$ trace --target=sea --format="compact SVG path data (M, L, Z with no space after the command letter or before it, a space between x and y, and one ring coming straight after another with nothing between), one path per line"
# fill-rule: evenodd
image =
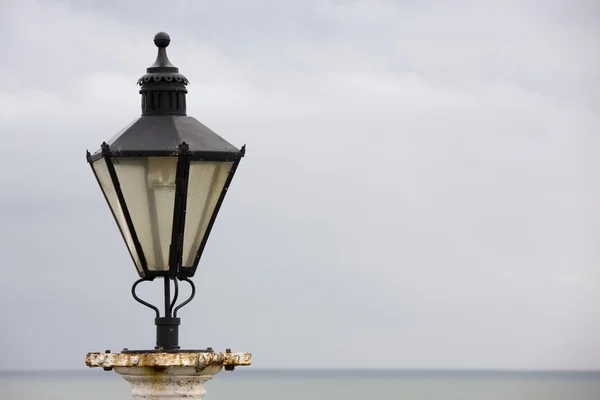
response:
M472 371L348 370L261 370L250 367L221 372L206 384L206 400L387 400L391 399L406 400L600 400L600 372L526 371ZM69 372L0 372L0 400L131 400L131 386L116 373L93 369Z

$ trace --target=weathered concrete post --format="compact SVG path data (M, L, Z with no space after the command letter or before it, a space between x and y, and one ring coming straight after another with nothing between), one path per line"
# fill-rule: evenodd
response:
M132 399L137 400L160 400L164 399L175 400L202 400L206 392L204 384L224 368L230 370L237 366L251 365L251 353L211 352L201 352L163 353L155 352L135 353L88 353L86 357L86 364L90 367L100 367L106 370L113 370L121 375L132 384Z

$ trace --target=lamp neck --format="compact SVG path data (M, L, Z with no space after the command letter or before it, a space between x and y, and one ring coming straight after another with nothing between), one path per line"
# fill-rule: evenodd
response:
M155 278L142 277L132 285L132 295L136 301L155 311L156 338L156 343L155 350L167 352L179 350L179 332L180 318L177 317L178 310L189 303L195 297L195 286L189 278L179 278L164 276L164 313L161 318L159 308L139 298L136 293L136 288L140 282L151 281ZM179 292L178 283L178 279L186 282L190 285L191 293L188 299L176 306ZM171 281L173 281L174 289L173 297L171 295Z
M180 318L166 317L155 318L156 332L156 344L155 349L158 350L171 351L180 349L179 342L179 332Z
M177 280L173 279L175 287L175 296L171 302L170 283L170 277L164 277L164 316L155 318L156 332L156 344L155 349L157 350L161 349L166 351L179 349L179 332L180 318L173 317L173 307L178 295L178 289Z

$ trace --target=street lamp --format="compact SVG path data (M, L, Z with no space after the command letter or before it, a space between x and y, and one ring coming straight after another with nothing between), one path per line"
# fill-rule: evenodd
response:
M238 149L195 119L186 115L186 98L188 81L168 59L166 49L170 42L169 34L160 31L153 39L158 51L156 61L138 81L140 87L142 114L93 154L87 153L87 158L122 235L140 278L132 285L132 295L139 302L155 311L156 337L155 352L180 352L178 333L180 320L177 316L178 310L191 301L195 293L195 287L190 278L194 276L212 227L237 167L245 152L245 147ZM158 277L164 278L164 309L162 317L157 307L136 296L136 286L143 281L151 281ZM191 297L177 306L178 281L185 281L192 287ZM171 297L171 286L175 291Z

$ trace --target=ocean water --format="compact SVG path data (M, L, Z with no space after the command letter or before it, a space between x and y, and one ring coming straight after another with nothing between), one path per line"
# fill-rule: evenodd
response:
M452 371L333 371L329 370L275 371L256 370L251 368L238 368L234 372L223 371L206 384L206 400L339 400L501 400L600 400L600 372L516 372L488 371L484 372ZM99 370L86 370L74 372L0 372L0 400L106 400L131 400L131 386L116 373Z

